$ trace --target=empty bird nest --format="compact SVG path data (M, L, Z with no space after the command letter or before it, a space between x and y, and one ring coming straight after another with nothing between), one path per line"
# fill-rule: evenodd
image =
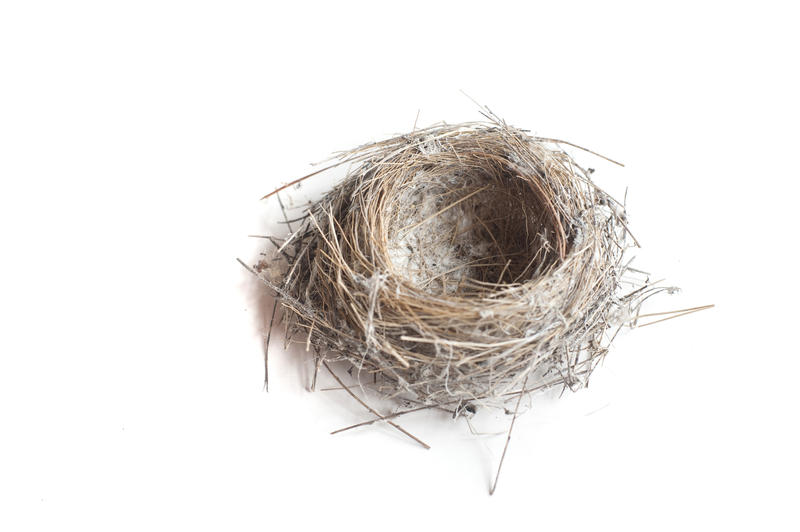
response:
M628 229L624 206L597 187L584 170L560 147L566 142L532 136L493 117L491 122L435 126L354 149L339 156L332 166L351 164L346 177L304 212L299 227L283 239L273 239L276 249L254 267L255 273L276 295L290 339L304 344L316 357L318 367L331 361L346 361L355 380L389 398L407 400L431 407L448 405L450 412L472 412L481 405L502 406L530 391L552 386L583 387L620 327L630 323L643 300L662 289L641 278L631 281L625 251L636 243Z

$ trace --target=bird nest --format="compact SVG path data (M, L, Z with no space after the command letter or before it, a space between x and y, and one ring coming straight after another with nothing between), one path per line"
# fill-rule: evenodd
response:
M624 206L596 186L584 170L561 147L565 142L532 136L500 121L436 126L361 147L341 155L335 165L350 163L346 178L304 212L300 228L278 243L274 254L254 267L260 279L277 294L290 339L300 342L316 354L317 367L330 361L346 361L354 378L390 398L473 410L478 405L500 405L533 389L561 385L574 389L584 386L618 330L629 321L643 299L657 290L645 282L622 285L628 269L624 251L636 242L628 230Z

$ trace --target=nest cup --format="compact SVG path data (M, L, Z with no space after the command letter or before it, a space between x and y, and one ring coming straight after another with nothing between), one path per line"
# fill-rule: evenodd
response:
M585 171L553 139L542 139L499 122L433 126L342 154L334 165L351 164L347 177L305 211L300 228L290 234L271 257L254 268L263 282L277 293L287 326L287 338L305 344L318 361L346 361L359 382L390 398L406 399L430 405L500 405L522 393L558 385L580 388L606 352L615 332L626 322L648 292L645 284L622 291L625 250L635 242L627 230L624 207L596 186Z

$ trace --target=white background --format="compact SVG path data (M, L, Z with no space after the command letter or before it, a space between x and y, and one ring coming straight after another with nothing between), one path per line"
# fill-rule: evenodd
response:
M798 466L797 222L798 131L797 17L788 3L672 2L664 5L544 2L304 4L299 2L7 2L0 6L0 528L7 530L484 530L488 529L677 530L737 529L797 530ZM268 230L279 216L276 203L258 199L332 152L410 130L419 109L419 125L481 118L460 88L517 126L584 145L626 163L624 170L576 152L602 185L619 196L627 188L632 229L643 245L635 264L683 288L682 294L652 301L651 312L714 303L715 309L628 333L618 341L586 392L537 398L517 423L497 492L487 496L505 437L473 436L465 425L442 416L409 415L401 424L433 446L428 452L383 426L330 437L329 431L370 417L342 392L307 392L309 365L300 349L283 351L280 332L272 341L270 393L262 390L262 337L268 295L259 294L236 257L253 262L260 241L246 236ZM326 175L307 186L325 189L333 181Z

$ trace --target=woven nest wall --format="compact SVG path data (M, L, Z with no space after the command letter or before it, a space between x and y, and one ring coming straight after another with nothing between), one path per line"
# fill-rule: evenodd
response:
M390 398L408 399L428 405L499 405L529 390L559 385L575 389L585 385L619 328L630 322L640 303L658 290L645 282L626 280L625 250L636 243L628 231L624 206L594 185L587 172L559 147L564 143L533 136L499 121L437 126L361 147L341 155L334 165L351 164L347 177L305 211L299 228L277 243L276 250L254 267L260 279L277 294L290 340L305 344L320 363L345 360L356 380Z

